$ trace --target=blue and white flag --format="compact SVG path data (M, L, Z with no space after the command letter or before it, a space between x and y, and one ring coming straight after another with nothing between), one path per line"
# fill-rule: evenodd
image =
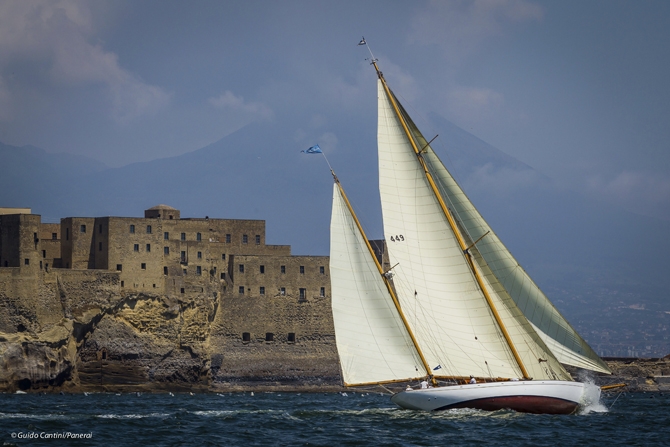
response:
M322 153L322 151L318 144L316 145L315 145L306 150L301 151L301 152L309 154L315 154Z
M438 370L442 368L441 365L438 365L434 368L433 367L434 372L436 370Z
M358 44L359 45L366 45L366 41L365 41L364 37L363 37Z

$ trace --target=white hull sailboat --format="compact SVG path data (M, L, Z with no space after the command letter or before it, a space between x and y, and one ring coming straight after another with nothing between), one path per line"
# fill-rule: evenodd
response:
M572 414L583 401L585 387L583 383L572 381L510 381L446 386L442 387L403 391L392 396L391 400L401 407L414 410L434 411L461 408L469 408L493 411L503 409L509 409L521 412L551 414Z
M424 387L400 392L391 397L402 408L431 411L465 407L492 410L507 408L524 412L562 414L572 412L583 402L585 386L573 380L562 364L610 374L606 365L561 315L513 257L466 196L391 91L373 57L372 64L378 73L378 135L379 181L386 249L390 268L384 269L371 247L338 180L335 176L331 225L331 247L330 264L333 312L337 345L344 385L361 386L424 382Z

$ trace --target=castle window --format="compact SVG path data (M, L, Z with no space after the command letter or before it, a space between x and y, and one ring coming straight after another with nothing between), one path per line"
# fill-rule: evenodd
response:
M325 287L321 287L320 290L320 297L325 297Z
M99 234L102 234L102 224L99 224Z
M325 269L324 266L320 266L319 269L320 270L320 274L324 274L325 273Z
M52 233L52 240L57 240L58 238L58 237L57 233Z
M122 271L122 264L117 264L116 266L116 270L118 271Z
M99 251L102 251L103 248L102 247L103 243L102 245L102 242L99 242Z
M151 246L150 244L146 244L146 252L150 252L151 250Z
M221 259L224 260L226 259L226 254L225 253L221 255Z
M284 287L281 287L280 290L280 296L284 296L286 295L286 291Z
M245 342L249 342L250 340L250 333L246 332L245 331L242 335L242 341Z
M186 251L181 251L180 258L180 262L182 263L186 263Z
M300 300L306 300L306 289L304 288L300 288Z
M198 259L202 259L202 252L200 251L197 252L197 257Z
M169 255L169 247L164 247L164 255Z
M66 240L69 240L69 228L66 228Z
M130 234L135 233L135 225L130 225L129 230L129 232L132 233Z
M227 243L231 243L231 234L226 234L225 238L225 242Z
M142 270L146 270L146 263L141 263L141 268Z
M261 274L264 274L265 272L265 270L264 265L260 265L260 268L259 269Z
M283 274L287 273L286 272L285 266L283 264L280 268L280 272Z
M304 266L300 266L300 274L304 274L305 273L305 269Z
M42 254L43 258L46 258L46 250L42 250Z
M225 280L226 278L226 273L224 272L223 271L220 275L220 279Z
M186 241L186 235L185 233L181 233L180 238L181 241Z
M29 265L29 260L30 262L29 258L25 258L24 261L24 265Z
M139 244L134 244L134 248L133 248L135 252L139 252Z
M248 237L245 233L242 238L242 242L243 244L247 244L248 242Z
M164 232L164 240L169 240L169 232Z
M261 239L260 235L256 235L255 238L255 243L256 245L260 245L261 241Z
M166 266L164 266L163 270L163 274L167 276L168 274L168 267Z
M239 294L244 294L244 286L239 286Z
M121 281L121 287L124 287L124 281Z
M295 333L289 333L288 332L287 341L292 343L295 342Z
M201 241L201 233L198 232L196 236L196 240L199 241Z
M196 275L200 276L202 274L202 270L201 266L196 266Z
M181 288L180 291L181 294L184 294L185 293L185 289L183 288Z
M86 225L81 225L80 228L80 232L82 233L86 233Z
M239 264L239 271L240 273L244 273L244 264Z
M146 229L146 233L149 234L153 233L152 232L152 227L151 225L147 225Z
M265 287L260 287L259 292L260 295L265 295Z
M272 333L266 333L265 341L267 342L271 342L274 341L274 334Z

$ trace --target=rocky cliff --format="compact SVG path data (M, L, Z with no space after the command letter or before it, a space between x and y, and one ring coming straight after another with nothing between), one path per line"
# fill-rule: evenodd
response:
M221 296L215 291L203 289L202 293L184 295L177 298L159 294L133 293L120 287L117 273L63 270L45 274L42 282L12 277L12 269L4 269L0 278L0 361L0 391L30 390L39 391L61 391L237 390L250 386L271 388L280 386L339 387L339 373L332 330L327 331L329 303L308 302L288 304L272 301L239 303ZM292 341L253 339L243 342L237 324L254 319L262 321L272 317L301 324L301 337Z

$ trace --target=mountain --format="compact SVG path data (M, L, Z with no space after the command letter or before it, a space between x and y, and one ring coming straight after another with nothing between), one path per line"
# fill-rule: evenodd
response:
M435 114L430 114L426 126L439 135L432 146L509 250L568 318L593 343L588 334L613 344L616 337L630 342L631 349L649 342L670 352L670 344L665 337L670 323L666 301L670 281L665 271L670 264L670 223L634 214L557 186L554 181ZM278 121L254 123L204 148L178 156L112 168L83 157L47 153L38 148L0 145L0 206L30 207L50 221L69 216L143 216L143 210L162 202L181 210L182 216L267 220L267 243L291 245L295 254L328 254L332 179L321 156L301 154L299 150L317 142L298 138L296 129ZM376 146L372 129L360 139L343 135L337 148L326 152L372 239L381 237L381 214L377 189ZM603 334L610 328L634 327L634 336ZM428 138L433 138L422 123L418 123Z

